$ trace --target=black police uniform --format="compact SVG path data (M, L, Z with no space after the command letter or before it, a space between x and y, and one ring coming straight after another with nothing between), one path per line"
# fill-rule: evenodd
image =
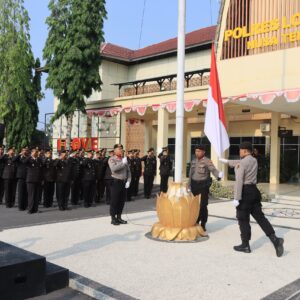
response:
M150 157L147 155L141 158L142 159L140 160L144 162L144 194L145 198L150 198L152 192L153 186L154 178L156 175L157 162L155 156L151 157Z
M161 153L157 156L160 160L160 172L161 180L160 187L160 191L166 193L168 189L168 180L172 170L172 163L171 159L169 155L163 155L163 153Z
M80 175L81 169L81 165L83 160L78 157L71 157L73 158L69 158L72 164L72 173L71 192L71 203L74 205L78 205L79 203L80 194L81 190L81 184L82 186Z
M134 192L134 185L133 180L131 180L129 188L127 190L127 201L132 201L132 197ZM134 159L135 158L128 158L130 157L127 158L128 162L129 169L131 174L133 174L135 170Z
M84 207L90 207L92 204L93 200L95 196L96 178L96 173L95 162L93 159L89 158L85 158L82 162L83 172L82 180L83 186L83 191Z
M4 164L4 163L1 159L0 162L0 203L1 205L3 201L4 191L4 181L2 177L3 176Z
M17 158L16 156L10 157L7 155L3 155L0 159L4 164L3 174L2 177L4 181L5 200L6 206L6 207L10 208L14 206L15 202L16 190L16 178L17 162Z
M133 161L134 166L132 176L132 182L133 186L132 189L132 194L133 196L137 196L139 188L139 183L142 172L142 165L141 158L139 157L135 157Z
M103 198L105 189L105 181L104 183L105 171L104 159L105 158L101 157L97 159L95 159L96 175L96 182L97 180L96 187L96 198L95 202L100 203L102 198Z
M28 201L28 213L34 213L38 212L39 198L40 194L40 188L42 180L42 172L43 164L42 159L38 157L38 158L34 159L33 157L29 157L21 161L25 164L26 164L27 168L26 181L27 185Z
M54 165L56 168L56 196L58 203L59 209L62 210L66 210L68 205L68 199L71 180L72 172L72 163L70 159L60 160L62 159L57 159L54 161Z
M53 202L55 187L56 173L56 169L54 165L54 160L51 158L44 158L43 167L44 190L44 199L43 206L47 208L51 207L53 206Z
M113 181L112 174L111 170L108 164L109 157L108 157L103 160L104 164L105 172L104 178L105 186L105 190L106 198L105 200L106 204L110 204L111 202L111 190Z
M26 178L27 172L27 168L26 164L21 161L28 159L27 158L29 157L22 156L24 157L18 156L17 167L16 177L17 179L17 195L18 209L22 211L27 209L28 201L27 189Z

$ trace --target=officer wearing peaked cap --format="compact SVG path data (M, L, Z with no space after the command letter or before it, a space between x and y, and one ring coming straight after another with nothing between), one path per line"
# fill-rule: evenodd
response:
M240 146L240 160L234 160L219 159L223 163L227 163L230 167L234 167L235 169L236 180L234 188L234 197L233 204L236 208L237 212L237 217L240 229L242 242L239 246L234 246L234 250L247 253L251 253L249 242L251 237L250 214L256 220L258 224L264 232L270 239L274 246L278 257L282 256L284 251L283 245L284 241L283 239L276 236L273 227L264 215L262 211L261 194L256 185L257 181L257 173L258 169L257 160L252 155L252 144L249 142L243 142Z
M140 160L144 162L144 195L147 200L151 197L151 193L152 193L154 179L156 175L156 171L157 165L156 157L154 154L154 148L149 148L148 152L147 150L147 155L143 156Z
M201 223L202 228L206 231L206 225L208 217L208 200L209 188L211 183L210 172L218 179L223 178L223 173L216 169L214 165L211 160L205 157L205 145L199 145L195 147L195 159L191 163L189 177L189 181L188 185L190 190L196 196L201 194L201 198L199 215L197 223Z
M116 225L125 224L128 223L121 218L126 198L126 189L128 189L130 185L131 179L131 175L130 170L128 164L127 156L123 157L123 146L120 144L116 144L114 147L114 156L110 157L108 162L112 175L113 181L112 179L111 194L110 212L111 216L111 224Z
M44 199L43 206L47 208L52 207L53 203L54 193L55 189L56 169L55 171L54 161L52 157L52 150L48 148L45 152L45 156L43 160L43 169L44 189Z
M82 162L83 174L82 178L83 186L83 191L84 207L89 208L92 204L92 202L95 196L96 180L96 163L93 159L94 154L92 150L88 150L90 151L87 151L87 156Z
M169 155L168 147L163 147L161 153L159 153L158 157L160 161L160 168L159 166L161 179L160 187L160 191L164 193L166 193L168 189L168 180L172 170L172 163L171 159Z

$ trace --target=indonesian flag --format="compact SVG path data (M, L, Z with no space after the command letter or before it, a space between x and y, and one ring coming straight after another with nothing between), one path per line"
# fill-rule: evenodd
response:
M206 110L204 131L219 157L221 157L224 151L229 148L229 140L226 128L225 118L222 100L218 75L215 56L214 47L213 43L211 53L211 63L210 80L210 84L208 93L208 97Z

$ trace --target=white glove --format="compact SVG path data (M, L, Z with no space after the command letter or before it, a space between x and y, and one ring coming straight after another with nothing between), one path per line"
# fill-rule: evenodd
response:
M223 158L219 158L219 161L225 164L228 164L229 162L229 160Z
M123 165L124 164L127 164L128 163L127 158L128 157L124 157L122 160Z
M163 151L162 148L158 148L157 151L158 155L159 154Z
M223 178L224 177L224 173L221 171L220 170L218 177L219 178Z
M239 204L239 200L235 200L235 198L232 202L233 206L238 207L240 203Z
M130 185L130 182L128 180L125 185L125 188L128 189Z
M189 188L187 188L187 192L190 193L191 193L191 189Z

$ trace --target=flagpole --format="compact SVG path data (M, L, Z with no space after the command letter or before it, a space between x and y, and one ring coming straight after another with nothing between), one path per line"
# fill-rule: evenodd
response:
M182 183L183 157L183 152L184 144L183 146L184 123L184 100L185 70L185 34L186 12L186 0L178 0L178 31L177 54L177 89L176 112L176 136L175 159L175 183Z

